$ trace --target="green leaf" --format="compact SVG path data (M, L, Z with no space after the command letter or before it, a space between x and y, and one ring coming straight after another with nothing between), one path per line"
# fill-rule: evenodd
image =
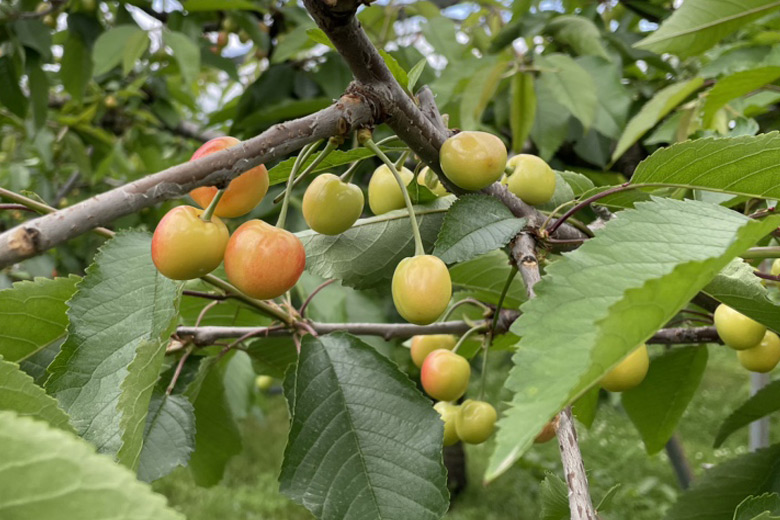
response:
M193 407L187 399L180 395L167 395L161 392L155 392L151 399L144 432L144 440L138 466L138 479L147 482L151 482L168 474L177 467L186 465L195 445L195 419Z
M658 91L628 123L616 146L611 158L613 163L619 158L650 129L654 126L673 109L681 103L689 96L703 85L703 78L694 78L687 81L676 83Z
M548 24L547 30L557 42L560 42L570 46L577 55L593 55L609 60L609 56L602 42L601 34L599 30L593 22L584 16L568 15L563 15L555 18Z
M551 90L542 87L541 82L535 81L535 88L537 103L536 115L531 132L531 138L539 150L539 156L543 159L549 161L566 139L569 129L569 123L570 115L568 110L557 101Z
M503 251L495 250L472 260L454 265L450 269L450 273L454 291L459 291L460 296L470 296L487 303L497 305L502 290L511 270L510 260ZM518 309L526 299L526 292L521 278L516 275L505 297L504 308Z
M20 75L10 55L0 56L0 104L4 105L14 114L21 118L25 117L27 110L27 99L23 93L19 85Z
M427 58L422 58L408 71L408 79L407 88L409 92L413 92L416 85L420 77L424 70L427 63Z
M422 32L425 38L433 47L437 53L442 55L452 64L457 64L460 57L463 53L465 46L458 43L456 36L456 30L454 22L450 19L444 16L439 16L428 19L423 25Z
M446 215L436 241L434 255L438 256L447 264L463 262L504 246L523 229L526 223L525 219L516 218L506 206L493 197L477 194L460 197L452 205Z
M177 62L183 79L186 85L189 85L195 81L200 70L200 51L196 43L183 33L172 31L165 31L163 33L165 44L170 47Z
M25 66L28 78L28 84L30 91L30 100L32 104L33 121L36 129L41 129L46 123L48 113L49 91L49 83L48 78L42 67L41 58L34 55L28 56Z
M622 394L622 404L632 422L637 428L644 442L647 453L651 455L661 451L674 433L678 423L700 384L707 362L708 355L706 347L693 346L670 349L652 360L647 376L640 385Z
M251 357L256 370L258 373L272 376L280 379L284 377L288 367L297 360L297 353L295 345L290 337L270 337L256 340L249 343L247 348L247 352Z
M297 233L307 252L306 266L308 270L326 279L335 278L342 280L344 285L356 288L365 288L389 283L396 265L404 258L413 255L414 246L407 209L393 211L377 216L358 220L349 230L340 235L332 236L321 235L310 230ZM455 198L449 196L440 198L426 206L415 206L415 213L426 250L430 250L440 229L445 212Z
M87 84L93 75L92 72L93 67L91 54L89 48L80 36L76 32L68 31L68 37L63 47L63 55L60 66L60 73L62 84L65 89L77 102L81 102Z
M578 197L582 195L595 187L594 183L589 178L582 174L569 171L556 171L556 174L560 176L569 186L572 190L574 196Z
M596 116L592 127L603 135L615 139L619 138L627 122L629 111L633 101L631 94L622 82L622 69L617 65L593 56L584 56L576 60L591 76L598 91Z
M780 410L780 380L775 380L765 386L759 390L729 415L720 426L714 441L714 448L720 447L731 434L745 426L768 415Z
M773 446L723 462L709 469L695 481L692 488L680 497L664 518L668 520L719 520L731 518L735 510L746 497L763 493L767 491L774 491L775 483L780 475L780 445Z
M93 447L69 433L52 428L48 424L2 410L0 418L0 486L5 491L0 497L0 509L4 520L55 520L85 518L97 520L185 520L182 515L167 507L165 498L152 492L148 485L138 482L132 472L112 462L110 458L95 453Z
M246 10L255 11L261 11L260 7L254 4L254 2L247 0L186 0L183 4L183 8L187 11L191 12L208 11Z
M291 426L280 477L280 490L294 501L303 505L322 520L362 520L367 518L398 519L440 519L448 509L448 494L442 456L442 424L430 402L394 364L371 347L353 336L338 333L314 338L308 335L304 338L298 363L285 379L284 388L291 416Z
M503 74L507 67L508 62L490 63L492 60L486 58L482 60L489 63L476 71L466 85L461 97L460 112L460 125L466 129L474 129L478 128L485 110L494 97Z
M381 49L379 52L388 68L393 76L400 85L407 86L409 81L407 73L404 69L392 55Z
M734 513L733 520L776 520L780 519L780 496L776 493L765 493L759 496L750 496L738 505Z
M582 395L622 358L666 323L730 261L754 244L780 223L780 216L757 222L720 206L690 200L655 199L636 204L636 209L624 211L578 249L548 267L536 289L537 297L522 306L523 313L510 330L523 338L513 358L514 366L505 384L514 394L510 407L499 422L495 451L490 461L486 477L492 480L513 464L531 444L535 435L553 415Z
M528 73L519 72L512 76L510 84L510 125L512 133L512 150L516 153L521 153L533 127L536 113L536 96L534 88L534 78L532 74Z
M413 204L424 204L436 200L438 197L427 186L423 185L418 182L413 181L406 185L406 190L409 194Z
M294 28L293 30L283 34L279 39L279 43L275 49L271 59L274 64L283 63L305 49L311 47L311 40L308 33L309 29L314 28L314 23L307 19L305 23Z
M241 365L246 361L244 356L236 357L234 352L220 358L209 358L202 361L196 378L187 388L185 393L193 404L196 422L195 451L190 455L189 468L197 485L206 487L218 484L222 478L226 466L230 459L242 451L242 439L229 400L227 388L228 381L235 375L242 371Z
M136 63L143 55L149 47L150 43L148 34L144 31L142 31L133 33L127 41L122 56L123 73L125 76L132 71Z
M718 110L732 100L748 94L759 88L780 78L780 67L762 67L735 73L719 80L707 94L702 111L702 123L705 128L710 128L713 119Z
M597 106L597 94L595 84L589 73L570 57L562 54L549 54L536 58L535 65L542 69L538 82L540 89L549 91L560 104L568 109L571 114L581 122L586 131L593 125Z
M588 429L592 427L594 421L599 407L599 399L600 387L594 386L572 404L572 412L575 418Z
M540 485L541 514L540 520L570 520L570 511L568 497L569 492L566 483L553 473L547 472L545 478Z
M47 422L52 426L69 432L73 432L68 416L58 405L57 400L46 394L43 388L35 384L32 378L20 370L17 364L0 359L0 410L14 412L22 416L27 416Z
M31 356L50 345L64 338L68 322L66 301L72 296L79 278L74 275L67 278L57 278L53 279L37 278L33 281L24 281L15 283L12 288L0 291L0 355L9 361L19 362Z
M740 259L735 259L704 288L703 292L776 331L780 331L780 306L769 298L767 289L754 274L754 268Z
M101 34L96 41L93 48L92 57L94 63L93 76L100 76L110 71L122 62L123 56L127 54L134 38L137 40L139 32L148 39L145 32L135 25L128 24L114 27Z
M26 47L35 50L43 61L47 62L52 60L52 39L50 30L43 24L41 20L33 19L18 20L13 23L13 27L20 42Z
M306 32L310 39L315 42L325 45L335 50L335 47L323 30L317 28L313 28L306 31Z
M167 340L175 324L180 285L159 274L151 260L151 235L140 232L122 232L102 246L85 277L78 285L76 294L68 301L68 339L48 369L47 391L58 399L62 407L69 415L78 434L98 447L99 452L116 456L119 462L134 468L141 448L143 427L153 386L162 365Z
M768 199L780 199L780 133L776 131L756 136L744 136L729 138L708 138L684 142L660 149L638 165L631 180L633 184L659 185L701 189Z
M657 29L634 46L658 53L672 53L684 58L699 54L708 49L744 25L759 18L780 7L780 0L741 0L737 2L729 0L687 0Z

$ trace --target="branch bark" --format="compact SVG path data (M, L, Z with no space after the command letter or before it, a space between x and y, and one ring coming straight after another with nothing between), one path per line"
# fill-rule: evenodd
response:
M309 116L274 126L261 134L236 146L204 157L200 159L175 166L99 195L62 210L27 222L0 234L0 269L33 256L90 230L164 200L183 196L196 187L223 184L254 166L279 159L313 141L335 135L345 135L358 127L376 122L372 104L359 95L347 94L332 106Z

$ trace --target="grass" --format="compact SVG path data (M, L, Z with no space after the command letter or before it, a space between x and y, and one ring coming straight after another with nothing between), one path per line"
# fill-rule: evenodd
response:
M276 479L281 465L288 420L284 400L281 396L260 396L255 414L244 423L244 453L231 461L222 484L206 489L197 487L184 468L153 484L156 490L166 495L173 506L184 513L189 520L309 520L313 518L305 509L291 502L279 493ZM649 458L636 431L613 397L613 402L602 403L592 428L587 430L579 424L580 442L591 485L592 494L596 503L616 484L620 485L610 507L603 515L604 519L658 520L675 501L679 492L676 479L664 452ZM482 486L481 479L492 447L489 441L484 445L467 447L469 486L453 503L445 520L495 520L540 518L539 484L547 470L562 475L556 443L552 442L534 448L513 468L489 486ZM701 475L706 464L715 464L747 451L747 429L737 432L718 451L711 448L715 433L724 417L748 396L748 375L737 363L733 352L721 347L710 347L710 360L700 389L680 423L678 431L696 476ZM491 370L490 386L492 402L507 397L500 393L501 378L505 375L505 361L494 355L495 370ZM773 441L780 440L774 423Z

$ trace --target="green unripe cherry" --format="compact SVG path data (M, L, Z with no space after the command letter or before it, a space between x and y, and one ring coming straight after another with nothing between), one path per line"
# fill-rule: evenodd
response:
M421 255L412 257L404 258L397 266L392 278L391 289L394 305L399 314L408 321L420 325L433 323L446 310L452 295L452 286L450 274L444 262L436 256L430 255Z
M761 342L755 347L737 352L738 360L743 367L754 372L766 373L772 371L780 361L780 338L773 331L767 331Z
M471 400L467 400L462 403L456 421L456 429L457 435L462 441L472 444L479 444L486 441L494 432L497 418L497 412L493 406L486 402Z
M349 229L361 215L364 205L364 196L360 188L353 184L343 182L338 176L326 172L314 179L305 192L302 204L302 212L307 223L312 230L325 235L337 235Z
M426 187L434 194L438 197L446 196L448 192L439 180L436 174L428 167L424 167L419 173L417 177L418 184Z
M507 186L510 191L526 203L535 206L549 202L554 194L556 185L556 177L554 172L546 162L537 156L526 154L522 154L512 157L507 164L514 169L513 173L507 177Z
M774 260L771 267L770 274L774 276L780 276L780 258Z
M728 306L724 304L720 304L715 311L714 316L714 323L718 334L721 339L728 346L736 350L746 350L757 346L762 340L766 332L766 327Z
M611 392L622 392L638 386L644 379L649 369L649 358L646 345L642 344L605 375L601 379L600 383L603 388Z
M440 163L443 173L456 185L464 189L474 191L482 189L500 179L504 171L507 158L507 151L503 142L497 136L485 132L471 131L464 131L446 140L440 149Z
M392 172L387 165L381 165L374 172L369 182L368 191L368 200L371 211L376 215L380 215L393 210L404 208L405 204L403 193ZM408 169L404 167L398 171L405 187L414 179L414 174Z
M440 417L444 424L443 445L446 446L450 446L456 444L459 440L456 430L455 422L459 411L459 406L453 404L448 402L441 401L434 404L434 409L439 413Z

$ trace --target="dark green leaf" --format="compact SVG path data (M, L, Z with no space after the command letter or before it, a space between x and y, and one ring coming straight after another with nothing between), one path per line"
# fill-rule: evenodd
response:
M776 493L766 493L759 496L751 496L745 499L735 510L733 520L776 520L780 519L780 496Z
M717 433L714 443L715 448L719 448L729 436L736 431L763 417L780 410L780 380L775 380L762 388L741 405L724 420Z
M127 52L132 39L140 33L147 34L135 25L128 24L114 27L103 33L97 40L93 49L92 57L94 64L93 76L98 76L102 75L110 71L121 63L123 59L123 55Z
M570 57L562 54L550 54L537 58L536 65L542 69L538 83L540 89L547 90L552 94L557 102L568 109L570 113L580 121L586 130L593 124L597 106L597 94L595 84L589 73Z
M138 479L147 482L151 482L168 474L177 467L186 465L195 444L195 418L192 404L184 397L180 395L167 395L161 392L157 392L152 395L149 407L144 434L143 448L140 455L138 467Z
M502 290L511 271L510 260L503 251L495 250L472 260L454 265L450 269L450 273L454 290L461 296L470 296L487 303L497 305ZM508 290L503 304L504 308L518 309L527 296L522 280L516 275Z
M398 83L405 87L409 81L407 73L394 57L385 51L381 49L379 52L388 68Z
M26 68L28 79L28 84L30 91L30 100L32 104L33 120L36 128L39 129L44 126L48 114L49 90L49 84L48 79L42 67L40 58L36 56L31 55L27 57Z
M4 105L14 114L21 118L25 117L27 110L27 99L24 95L19 85L20 75L10 55L0 56L0 103Z
M568 520L570 517L570 513L568 497L568 487L557 475L548 472L545 478L540 485L541 513L540 520Z
M186 0L183 4L183 8L187 11L191 12L206 11L241 10L261 11L260 7L256 5L251 1L247 0Z
M24 46L34 50L38 53L43 61L47 62L52 60L52 54L51 50L52 44L52 39L50 30L40 20L34 19L26 19L22 20L17 20L13 25L14 29L19 40Z
M185 34L173 31L164 31L163 35L165 43L170 47L177 62L183 79L186 85L191 84L196 78L200 70L200 51L196 43Z
M82 98L87 84L92 76L92 59L89 49L81 37L73 32L69 32L68 38L65 43L63 49L63 55L60 67L60 74L62 83L66 91L71 94L75 100L80 102Z

